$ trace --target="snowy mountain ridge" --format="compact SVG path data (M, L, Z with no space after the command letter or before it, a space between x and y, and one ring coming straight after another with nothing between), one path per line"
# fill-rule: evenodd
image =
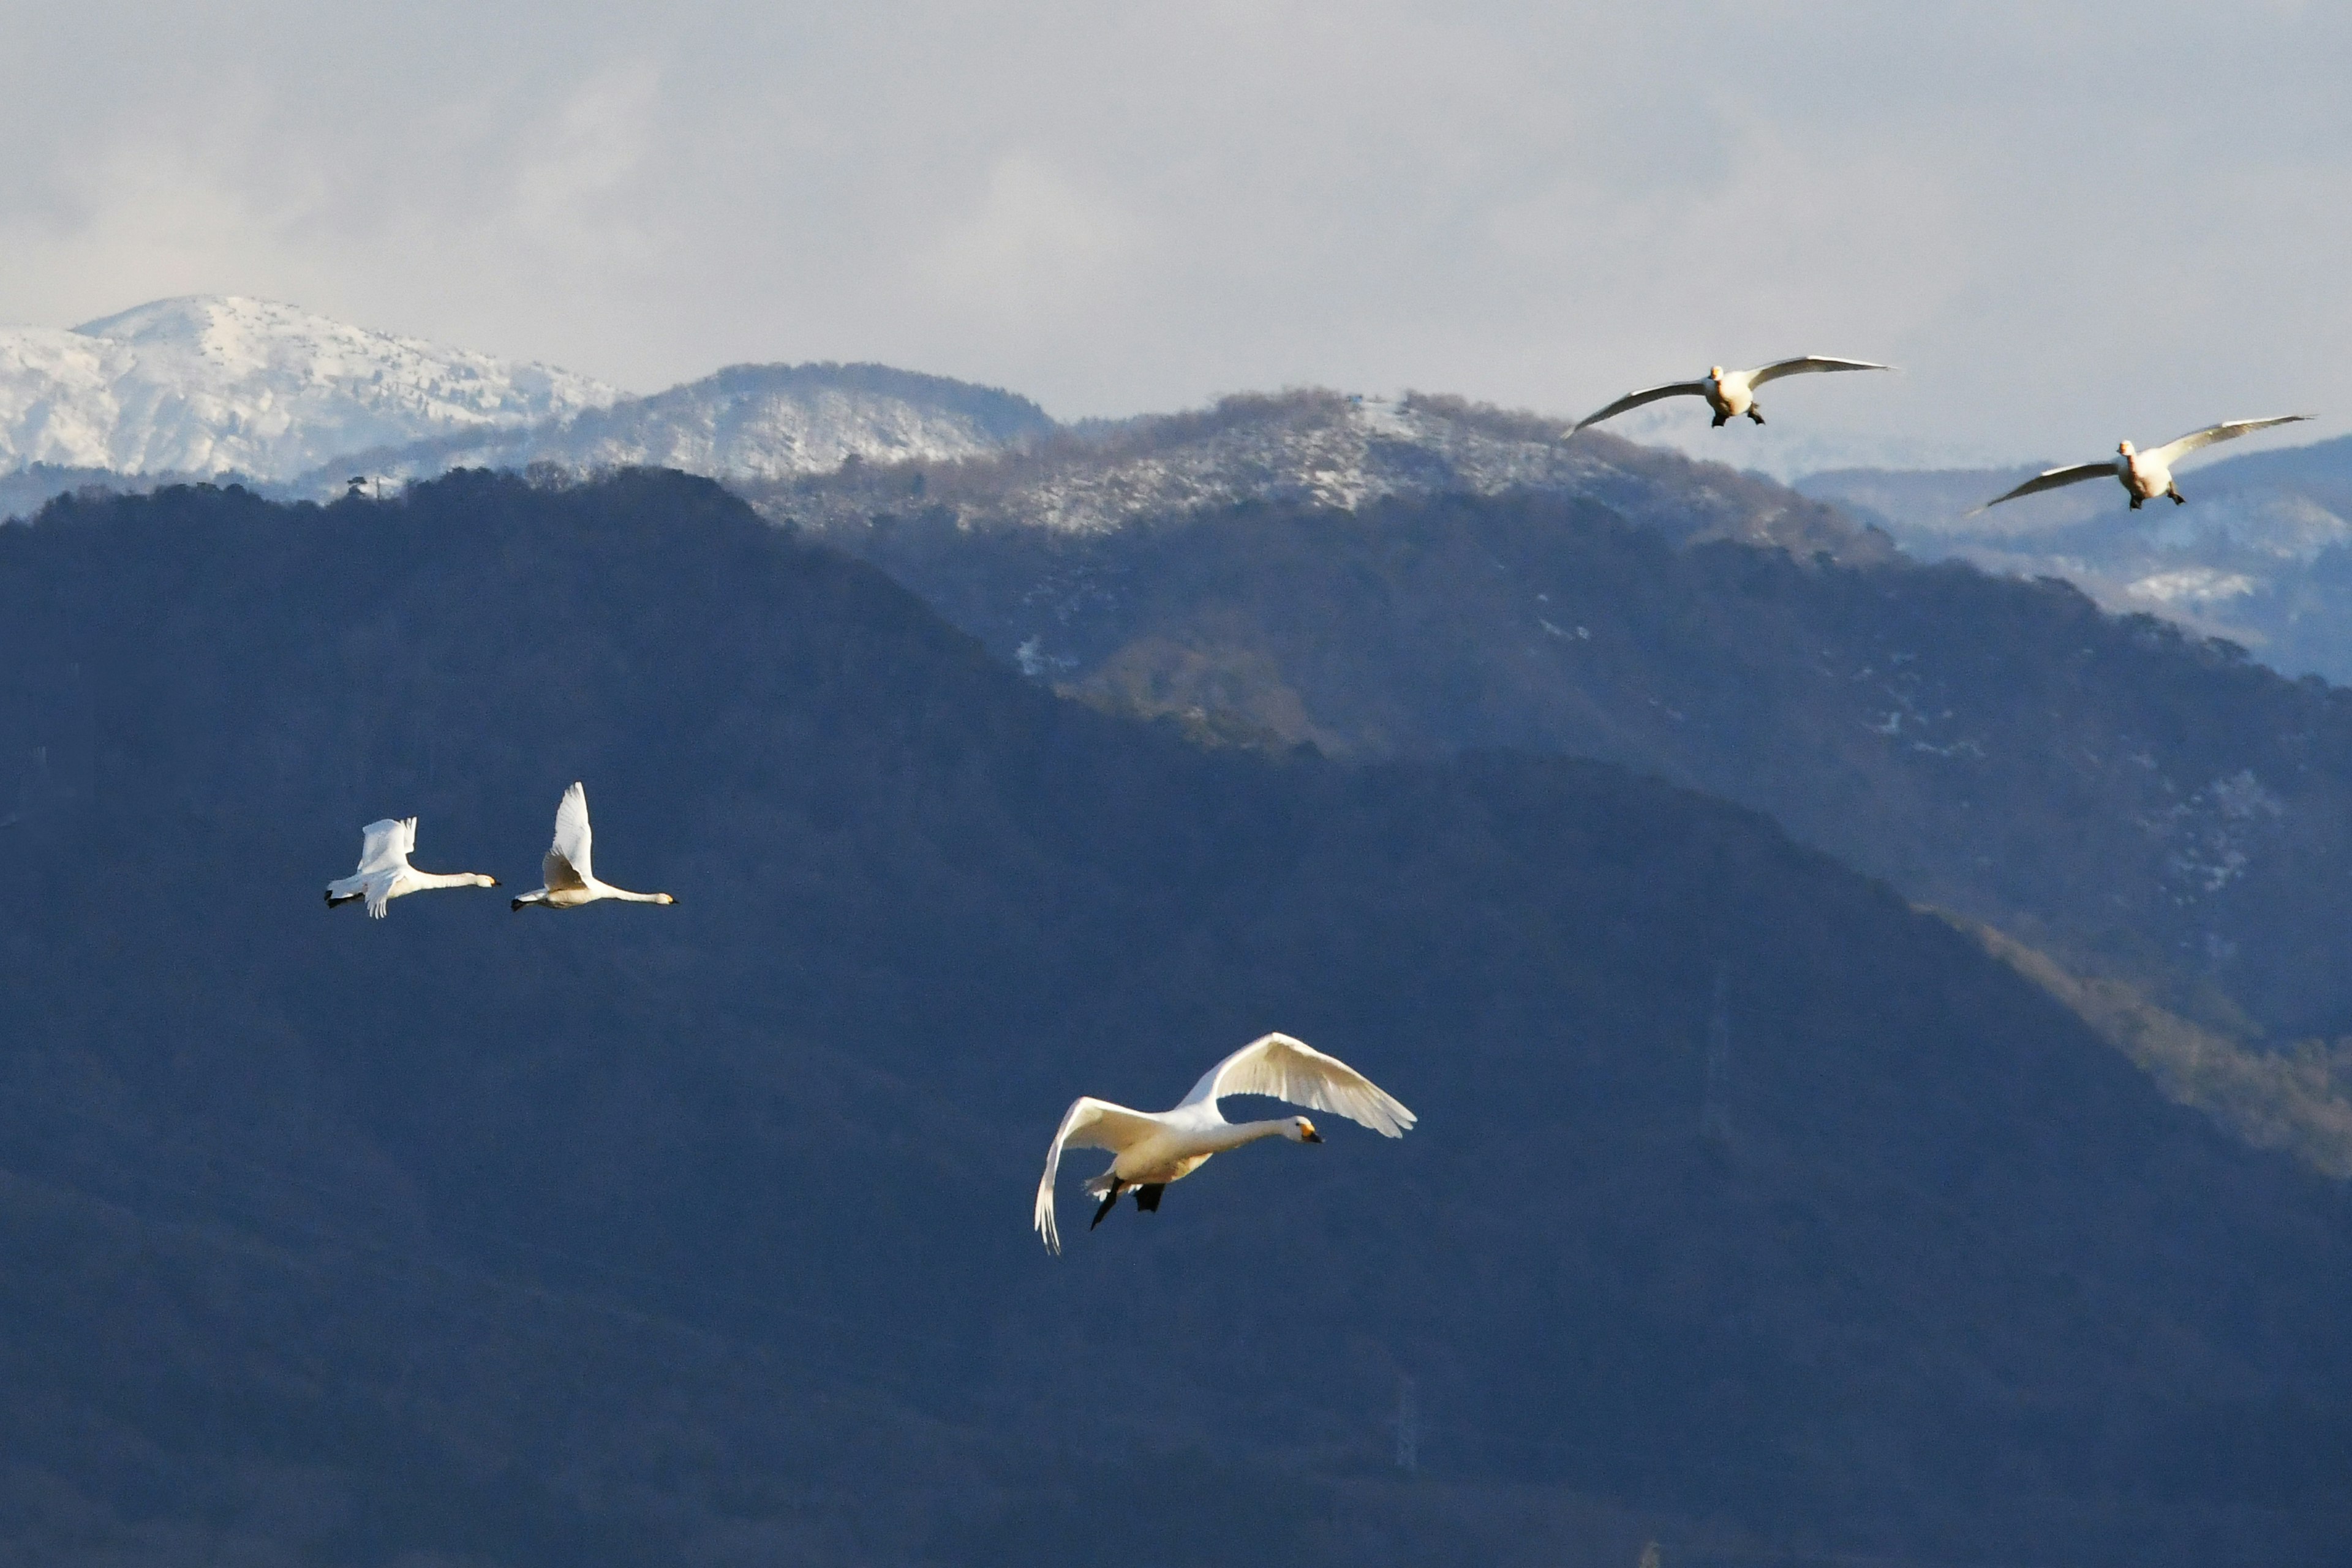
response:
M311 476L308 488L332 487L346 468L403 479L433 478L455 467L523 468L541 463L583 474L630 467L670 468L730 481L772 479L837 469L846 462L951 461L987 455L1053 431L1055 424L1034 402L1006 391L876 364L738 365L649 396L632 398L527 427L451 437L403 447L345 455Z
M1139 519L1171 517L1254 503L1305 503L1353 511L1388 498L1528 490L1589 498L1681 542L1710 536L1778 544L1805 555L1823 549L1842 559L1880 559L1891 550L1883 534L1854 528L1829 508L1759 477L1591 432L1569 439L1561 421L1447 398L1412 394L1393 400L1309 389L1227 397L1208 409L1068 430L992 455L897 470L871 468L734 486L767 515L821 531L862 528L880 514L948 511L961 527L1029 526L1072 533L1105 532Z
M1391 498L1527 489L1586 497L1683 541L1720 536L1854 559L1885 553L1885 539L1765 479L1592 432L1569 440L1561 420L1416 394L1391 400L1316 389L1229 397L1206 409L1064 428L1014 393L874 364L739 365L649 396L631 397L583 376L352 327L289 306L231 296L159 300L75 328L0 331L0 514L28 514L47 495L92 482L237 476L285 493L329 499L351 474L399 482L468 466L591 474L632 466L674 468L727 481L771 515L821 528L908 510L950 508L960 521L1094 532L1138 520L1255 502L1303 502L1351 510Z
M0 329L0 471L45 465L121 473L239 474L264 481L287 481L346 452L462 432L517 427L611 405L622 394L589 377L348 325L288 305L236 296L191 296L155 301L68 330L32 327Z

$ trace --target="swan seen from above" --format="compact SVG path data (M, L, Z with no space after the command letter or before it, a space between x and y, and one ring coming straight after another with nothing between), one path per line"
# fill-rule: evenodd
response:
M1139 1210L1156 1213L1164 1186L1191 1173L1214 1154L1274 1136L1306 1144L1323 1142L1311 1121L1303 1115L1231 1124L1218 1110L1221 1096L1257 1094L1345 1117L1390 1138L1399 1137L1418 1120L1408 1109L1349 1066L1285 1034L1270 1033L1233 1053L1208 1071L1177 1107L1163 1112L1143 1112L1087 1096L1069 1106L1049 1149L1035 1201L1034 1223L1049 1251L1062 1250L1055 1214L1055 1185L1064 1149L1092 1148L1110 1151L1115 1158L1103 1173L1086 1184L1086 1192L1101 1199L1089 1229L1099 1224L1124 1192L1133 1191Z
M2126 488L2131 510L2139 510L2147 500L2168 495L2177 505L2186 503L2170 473L2171 464L2188 454L2210 445L2276 426L2306 420L2312 416L2294 415L2231 421L2213 425L2144 452L2137 450L2129 439L2119 442L2115 458L2048 469L1965 514L1973 516L2007 500L2093 479L2113 477Z
M1592 425L1652 402L1673 396L1688 395L1704 397L1714 411L1713 427L1720 427L1731 419L1744 416L1759 426L1766 423L1753 395L1755 388L1773 380L1796 374L1878 370L1890 370L1895 367L1871 362L1811 355L1780 361L1751 370L1727 373L1721 365L1711 366L1705 379L1665 384L1629 393L1577 423L1567 434L1572 435Z
M418 891L453 888L499 886L497 879L477 872L437 874L418 871L408 863L415 843L416 818L380 820L364 826L362 856L354 875L328 883L325 900L330 910L364 898L367 914L372 918L384 918L391 900Z
M592 867L592 834L583 783L574 782L562 797L556 816L553 840L542 861L544 887L512 899L510 908L517 911L530 904L564 910L607 899L671 906L677 901L669 892L639 893L604 883L594 876Z

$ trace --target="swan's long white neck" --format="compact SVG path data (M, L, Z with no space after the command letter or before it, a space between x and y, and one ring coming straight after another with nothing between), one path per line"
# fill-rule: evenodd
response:
M602 897L623 900L653 903L661 903L668 901L664 894L654 892L638 892L616 888L610 885L598 883L597 888Z
M424 873L411 870L410 879L415 888L420 890L471 887L496 886L494 879L484 874L467 872L442 874Z
M1221 1149L1232 1149L1271 1137L1286 1136L1295 1129L1295 1121L1290 1117L1228 1125L1214 1133L1215 1146Z

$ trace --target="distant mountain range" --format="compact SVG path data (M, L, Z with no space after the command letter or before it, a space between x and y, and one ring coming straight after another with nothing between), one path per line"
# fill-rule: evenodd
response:
M894 467L921 464L931 498L969 523L1010 520L1081 531L1251 500L1355 508L1390 497L1524 489L1598 501L1670 537L1739 538L1852 561L1885 556L1889 539L1918 560L1966 559L1997 573L2064 577L2112 611L2144 611L2238 643L2282 671L2352 682L2352 439L2231 458L2190 470L2191 508L2128 514L2113 490L2092 485L1966 518L1962 514L2029 471L1841 470L1811 474L1790 488L1594 432L1570 443L1557 420L1424 395L1389 400L1314 392L1231 398L1205 411L1061 427L1033 402L1007 391L870 364L739 365L649 396L631 396L586 377L349 326L284 305L227 296L156 301L69 331L25 327L0 331L0 518L26 515L50 496L89 485L137 489L187 479L241 479L277 496L326 498L356 474L377 485L430 478L458 466L595 473L630 466L669 467L729 481L773 513L792 487L857 462L859 485L819 485L842 517L890 506Z
M1955 522L2008 476L1843 473L1807 481L1814 495L1593 432L1568 441L1556 421L1441 397L1365 398L1317 391L1230 398L1205 411L1066 427L1012 393L870 365L740 366L648 398L618 397L532 419L436 430L314 465L277 491L338 494L349 474L428 475L453 465L530 468L558 481L626 466L676 466L722 476L764 514L877 562L1025 671L1094 699L1358 757L1442 755L1494 743L1612 758L1769 811L1802 836L1925 900L2133 984L2200 1026L2277 1042L2352 1031L2352 991L2336 984L2326 934L2352 914L2330 902L2339 800L2336 700L2268 681L2217 649L2102 621L2070 594L1899 568L1895 535L1917 557L1961 550L1991 566L2072 566L2121 608L2141 604L2213 628L2206 584L2225 542L2241 575L2297 574L2305 631L2334 624L2326 573L2352 568L2337 540L2345 444L2247 455L2189 471L2192 506L2134 514L2095 485ZM168 341L170 321L247 342L241 363L294 365L346 330L241 301L173 301L118 319L127 338ZM2107 547L2203 551L2134 578L2032 552L2055 542L2031 509L2068 506ZM0 502L120 481L103 468L37 467L0 480ZM1796 570L1702 552L1710 542L1775 547ZM423 353L360 333L335 362L348 372L365 353ZM2114 649L2095 680L2074 663L2084 647ZM2046 725L2006 711L2040 687Z
M2243 645L2260 659L2290 675L2315 673L2339 683L2352 682L2352 437L2298 447L2243 453L2187 469L2179 480L2189 502L2131 511L2119 486L2093 482L1966 515L2036 469L1937 471L1850 469L1815 473L1796 481L1796 489L1886 531L1916 559L1965 559L1998 574L2063 577L2116 613L2150 613Z
M835 468L845 461L945 460L997 451L1055 428L1035 404L1010 393L877 365L738 366L648 397L632 397L584 376L355 328L280 304L230 296L164 300L68 331L27 327L0 331L0 517L26 515L49 497L92 482L138 489L184 479L238 479L283 495L334 495L354 473L376 481L432 478L454 467L525 468L541 462L584 473L626 466L670 467L717 477L759 479Z

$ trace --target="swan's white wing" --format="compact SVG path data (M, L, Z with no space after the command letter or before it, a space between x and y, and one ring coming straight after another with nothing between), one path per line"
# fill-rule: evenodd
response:
M1571 433L1638 406L1670 396L1684 395L1704 395L1707 384L1703 380L1663 384L1630 393L1580 421L1571 429Z
M1864 362L1825 356L1802 356L1770 363L1745 374L1751 387L1793 374L1871 370L1889 370L1894 367L1872 362Z
M365 889L365 911L370 918L382 919L387 914L389 901L394 895L394 889L399 879L396 871L388 870L373 875L368 880Z
M404 861L415 852L417 818L413 817L400 821L400 853Z
M404 823L386 818L363 827L363 846L356 871L361 875L396 868L404 864L408 849Z
M1185 1105L1211 1102L1229 1094L1257 1094L1340 1115L1386 1136L1397 1137L1416 1123L1416 1115L1351 1067L1286 1035L1271 1033L1235 1052L1209 1070L1184 1100Z
M1058 1254L1060 1246L1055 1215L1055 1187L1060 1158L1066 1147L1121 1150L1159 1130L1159 1123L1146 1114L1089 1097L1080 1097L1068 1108L1048 1152L1035 1202L1034 1223L1049 1249Z
M584 887L593 873L591 858L592 835L583 783L575 782L563 795L557 812L552 846L543 860L543 873L546 886L551 889Z
M2168 468L2178 458L2213 443L2231 439L2256 430L2308 419L2308 416L2284 416L2224 422L2186 435L2154 450L2148 457Z
M2035 476L2011 490L1970 510L1968 515L1974 515L1992 506L2030 494L2097 478L2116 479L2119 472L2116 459L2105 459L2101 461L2052 468Z

